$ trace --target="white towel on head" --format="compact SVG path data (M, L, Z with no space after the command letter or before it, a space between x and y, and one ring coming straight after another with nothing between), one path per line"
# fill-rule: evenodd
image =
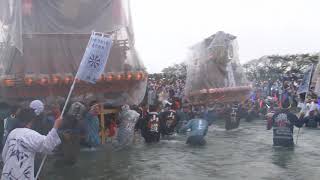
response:
M31 102L29 106L30 108L34 109L34 111L37 116L41 114L44 110L44 103L43 105L42 101L38 100L35 100Z

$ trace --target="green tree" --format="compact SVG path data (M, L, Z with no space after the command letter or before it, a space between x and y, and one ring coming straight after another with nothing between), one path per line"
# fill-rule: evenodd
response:
M280 78L285 75L290 75L301 76L308 65L311 64L317 65L319 58L319 54L298 54L296 55L288 55L282 56L278 55L264 56L258 59L253 60L243 65L247 76L250 81L265 81L270 79L272 80L276 80Z
M187 65L185 63L181 63L179 64L175 64L166 68L163 69L162 72L164 74L167 76L174 77L181 79L186 79L187 71Z

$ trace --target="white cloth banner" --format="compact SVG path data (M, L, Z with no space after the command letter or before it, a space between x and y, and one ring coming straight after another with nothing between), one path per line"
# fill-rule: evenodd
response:
M102 33L99 33L93 32L88 43L87 47L78 70L77 77L78 79L92 83L96 83L96 82L100 77L103 72L107 62L112 45L112 39L108 37L104 37L106 36Z
M313 71L313 67L314 67L312 63L310 66L309 64L309 66L304 73L304 76L302 81L297 91L297 94L305 93L309 92L309 89L311 81Z

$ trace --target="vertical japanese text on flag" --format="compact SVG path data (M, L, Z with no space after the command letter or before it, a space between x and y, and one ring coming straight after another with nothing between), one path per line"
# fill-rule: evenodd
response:
M107 62L110 52L112 45L112 39L107 37L101 36L94 32L91 36L85 52L78 71L77 76L78 79L92 83L96 83L96 82L100 77L103 72Z

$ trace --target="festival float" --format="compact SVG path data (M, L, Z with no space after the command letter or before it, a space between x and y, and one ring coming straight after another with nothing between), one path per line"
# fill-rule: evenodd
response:
M10 1L0 1L0 12L4 39L1 45L0 60L1 64L0 85L0 95L2 100L28 100L37 98L44 100L48 97L66 97L74 79L92 31L101 32L108 35L113 39L113 43L105 70L96 84L91 84L78 80L72 97L82 96L92 94L107 105L113 107L118 107L124 104L134 105L140 103L144 97L147 83L147 75L144 64L140 61L134 46L134 39L129 2L128 0L61 0L57 1L45 0L32 0ZM98 65L101 60L93 58L91 63Z
M134 38L131 23L130 11L128 8L128 1L122 0L93 0L89 1L69 0L54 1L46 0L23 0L21 1L15 1L10 5L10 1L2 2L1 7L3 26L8 36L3 44L1 55L1 62L2 70L0 78L1 80L1 94L2 98L44 98L50 96L66 96L77 71L81 60L86 48L92 30L109 34L113 39L113 45L104 73L95 85L78 82L74 94L79 95L87 93L103 94L105 100L114 105L129 104L138 104L144 96L147 76L144 66L138 57L134 45ZM98 59L92 59L92 63L99 63Z
M237 114L238 109L238 105L248 99L251 89L240 63L238 53L238 48L236 36L220 31L215 34L207 38L201 42L191 47L191 53L187 62L187 76L185 94L189 103L196 106L198 105L215 106L216 109L220 109L227 113L225 127L227 130L237 128L240 122L240 118Z

